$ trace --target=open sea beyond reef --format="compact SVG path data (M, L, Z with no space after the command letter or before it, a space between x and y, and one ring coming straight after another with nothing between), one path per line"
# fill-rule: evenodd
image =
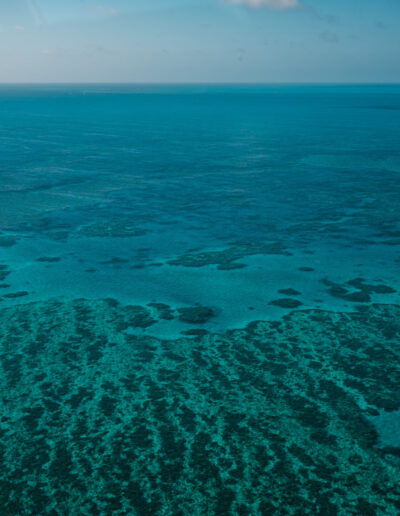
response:
M59 86L0 86L0 513L7 516L40 515L176 515L400 515L400 86Z

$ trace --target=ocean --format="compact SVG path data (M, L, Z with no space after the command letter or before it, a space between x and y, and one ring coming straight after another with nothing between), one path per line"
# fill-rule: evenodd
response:
M5 514L134 514L143 515L400 514L400 85L167 85L0 85L0 455L0 502Z

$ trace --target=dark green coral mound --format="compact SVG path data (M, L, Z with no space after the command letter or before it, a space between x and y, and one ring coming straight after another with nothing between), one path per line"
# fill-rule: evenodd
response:
M45 302L0 309L0 392L2 409L0 431L0 502L3 514L119 514L123 515L338 514L398 515L400 510L400 466L397 448L383 449L368 415L400 409L400 306L366 306L358 313L342 314L312 310L293 312L279 322L254 322L244 329L170 341L121 332L129 324L141 322L147 317L143 307L123 307L112 299L103 301Z
M191 253L185 254L175 259L168 261L170 265L189 267L202 267L208 265L217 265L219 270L231 270L246 267L246 264L235 263L237 260L245 258L246 256L261 255L290 255L286 248L286 246L278 242L269 243L249 242L238 242L225 249L220 251L212 251L196 253Z
M50 257L45 256L41 257L40 257L35 260L39 262L50 263L56 263L60 261L61 259L61 257Z
M4 281L10 273L9 269L8 271L8 266L4 264L0 264L0 281Z
M166 320L170 320L174 319L174 312L168 304L153 302L148 304L149 307L153 308L156 312L159 319Z
M397 293L395 289L387 285L381 284L367 284L363 278L358 278L348 281L344 284L335 283L325 278L320 281L329 287L328 292L331 296L353 302L366 303L371 302L371 294L392 294ZM349 291L350 287L354 291Z
M182 308L178 309L179 314L179 320L186 323L197 324L203 324L207 322L211 318L214 316L214 312L211 308L199 306L194 307Z
M363 292L368 293L385 294L389 294L396 293L395 289L389 286L382 284L377 284L375 285L371 284L367 284L363 278L355 278L355 279L348 281L347 284Z
M29 292L25 291L17 291L19 292L9 293L4 295L5 298L16 298L23 297L29 295Z
M0 247L4 247L6 248L11 247L17 244L17 239L13 237L5 236L0 236Z
M301 295L301 293L295 289L291 288L286 288L288 289L280 289L279 292L280 293L287 296L296 296Z
M279 308L293 309L297 308L302 305L302 303L296 299L290 298L283 298L275 300L274 300L269 303L271 305L281 307Z

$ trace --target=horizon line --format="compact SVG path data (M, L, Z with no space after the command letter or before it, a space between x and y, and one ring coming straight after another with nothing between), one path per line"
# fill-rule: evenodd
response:
M384 81L303 81L252 81L248 82L238 81L200 81L196 82L186 81L121 81L33 81L13 81L5 82L0 81L0 86L14 86L55 85L102 85L151 86L207 86L212 85L219 86L258 86L297 85L320 85L322 86L339 85L400 85L400 82Z

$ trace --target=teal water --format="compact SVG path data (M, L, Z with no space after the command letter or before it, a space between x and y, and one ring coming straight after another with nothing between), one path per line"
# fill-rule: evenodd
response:
M398 514L400 508L400 382L400 86L68 86L10 86L0 86L0 376L1 391L0 450L4 467L0 476L0 503L8 514Z

